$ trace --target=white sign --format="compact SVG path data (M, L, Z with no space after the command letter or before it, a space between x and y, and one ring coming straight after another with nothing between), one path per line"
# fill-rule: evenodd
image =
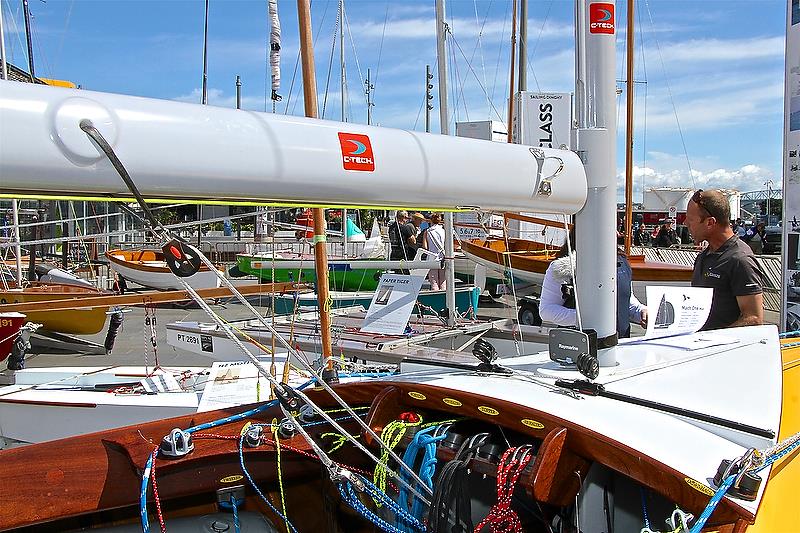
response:
M198 406L198 413L261 401L268 399L270 395L270 389L268 381L261 375L252 363L240 361L242 362L214 362L211 369Z
M555 148L559 148L563 145L570 149L571 140L572 114L571 97L570 93L537 93L522 91L515 95L514 117L512 122L514 143L532 146Z
M454 229L459 240L487 239L487 233L482 226L474 225L454 224Z
M669 214L668 218L673 219L677 218L677 207L675 206L670 206L669 209Z
M646 291L647 305L647 328L644 338L649 339L693 333L699 330L705 323L710 312L713 293L713 288L690 287L647 286Z
M415 304L424 279L423 277L407 275L384 273L381 277L360 331L393 335L400 335L404 333Z

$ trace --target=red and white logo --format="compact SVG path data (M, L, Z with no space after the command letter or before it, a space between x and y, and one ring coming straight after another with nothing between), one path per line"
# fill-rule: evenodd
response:
M615 34L614 3L593 3L589 5L589 25L590 33L609 34Z
M339 132L338 135L341 147L343 166L344 170L369 171L374 171L375 167L373 153L370 141L367 135Z

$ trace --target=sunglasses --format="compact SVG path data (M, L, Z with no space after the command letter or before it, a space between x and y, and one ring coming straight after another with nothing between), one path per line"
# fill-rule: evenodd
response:
M714 212L714 209L709 207L706 203L706 199L702 196L703 190L701 189L697 189L691 198L691 201L697 204L708 213L709 216L713 217L718 220L720 219L720 216Z

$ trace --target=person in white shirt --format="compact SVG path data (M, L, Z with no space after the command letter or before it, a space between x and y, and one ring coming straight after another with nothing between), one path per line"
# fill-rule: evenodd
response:
M425 248L435 255L440 260L444 258L444 252L445 234L444 229L441 223L441 215L437 213L433 213L430 218L430 225L425 232L424 239ZM432 290L446 290L446 285L445 270L441 268L430 270L428 276Z
M575 307L573 274L575 263L575 249L570 256L566 243L547 268L542 286L539 310L542 321L562 326L576 326L578 321ZM631 267L626 257L622 253L617 256L617 333L620 338L630 337L630 322L646 326L647 318L647 310L645 305L638 301L631 288ZM574 247L574 228L570 233L570 241Z

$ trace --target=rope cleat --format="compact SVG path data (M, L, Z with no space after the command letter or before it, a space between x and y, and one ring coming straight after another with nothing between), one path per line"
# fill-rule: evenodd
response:
M246 431L244 435L244 444L250 448L254 448L260 446L262 441L263 431L263 427L260 425L251 425Z
M279 424L278 429L278 433L282 439L290 439L294 437L297 432L297 429L293 421L287 418L283 418Z
M754 450L750 449L743 457L733 461L725 459L720 463L716 474L713 479L713 485L717 488L731 475L737 475L736 479L728 491L731 496L748 501L754 501L758 493L762 480L760 476L750 471Z
M302 423L310 423L315 421L317 417L317 414L311 406L307 404L301 406L297 418Z
M164 436L159 447L161 454L166 457L177 458L182 457L193 451L194 445L191 434L179 428L175 428L168 435Z

